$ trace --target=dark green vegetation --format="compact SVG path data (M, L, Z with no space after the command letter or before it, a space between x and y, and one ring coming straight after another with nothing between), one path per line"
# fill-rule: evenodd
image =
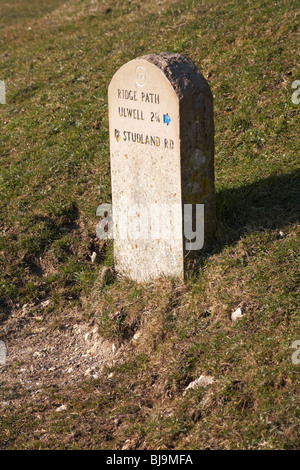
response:
M293 365L291 344L300 337L297 296L299 251L299 204L299 161L297 151L299 127L299 107L291 102L292 82L298 79L299 48L296 42L297 24L296 1L191 0L99 1L21 0L8 3L0 0L0 79L6 81L7 105L0 105L0 304L6 312L17 310L27 303L35 305L50 298L45 323L53 329L63 326L65 311L74 309L74 323L94 320L103 336L125 344L123 360L94 380L83 379L60 390L48 383L42 401L32 404L29 392L20 384L14 388L4 387L1 375L0 401L22 397L22 406L15 410L12 404L0 417L0 447L5 448L157 448L195 449L210 448L293 449L299 447L299 365ZM209 82L215 98L216 150L215 162L218 217L218 231L209 253L201 258L197 269L183 286L172 279L148 286L139 286L117 277L101 287L98 281L102 266L112 264L111 245L102 246L96 238L96 209L99 204L110 201L110 183L107 96L107 87L115 71L124 63L137 56L166 50L180 53L192 59ZM212 386L182 395L186 386L201 374L213 375L216 380ZM230 314L242 303L247 315L234 325L230 320ZM47 403L68 403L68 412L59 414ZM134 345L127 343L135 331L142 331L141 340ZM92 251L97 251L100 264L92 264L90 258Z

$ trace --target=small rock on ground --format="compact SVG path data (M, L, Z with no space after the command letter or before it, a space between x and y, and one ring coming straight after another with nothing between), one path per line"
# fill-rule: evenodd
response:
M195 380L188 385L183 394L184 396L188 390L193 390L201 387L205 387L213 383L214 381L214 377L210 376L199 375L201 376Z
M234 322L238 320L240 318L245 315L245 314L244 310L240 307L238 308L233 312L231 316L231 320Z

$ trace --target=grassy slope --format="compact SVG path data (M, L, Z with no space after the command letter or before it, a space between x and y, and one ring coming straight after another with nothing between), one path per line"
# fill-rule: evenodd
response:
M61 393L47 388L44 396L58 396L69 405L70 413L59 415L41 403L27 413L29 399L21 386L16 393L24 395L24 408L2 416L1 446L11 448L120 448L125 445L129 448L293 448L299 447L299 396L297 388L300 367L292 363L290 346L300 335L297 313L297 244L299 240L296 205L299 188L296 136L299 128L298 107L291 102L292 82L298 78L296 66L299 61L296 39L296 1L215 1L116 1L109 5L103 1L16 1L10 4L0 0L0 78L7 83L7 105L0 107L0 218L0 302L3 307L15 309L27 302L35 304L51 298L48 319L56 318L55 325L63 323L63 311L73 306L82 310L82 321L94 319L103 335L125 343L132 331L141 330L147 341L127 346L124 365L115 366L112 380L106 379L111 369L99 379L78 384ZM112 262L110 245L101 248L95 236L96 209L99 204L110 200L107 88L113 73L125 62L140 55L165 50L178 52L192 59L210 83L215 99L216 145L216 182L219 223L215 241L209 256L202 257L197 273L191 275L185 286L168 279L158 285L140 286L118 278L100 290L98 280L101 266ZM181 396L188 383L205 372L216 378L210 398L203 402L207 389ZM243 302L247 315L234 326L230 321L230 312ZM38 415L42 415L48 438L40 439ZM90 264L91 251L100 252L101 265ZM122 303L122 316L116 321L117 302ZM3 397L11 396L12 390L2 390Z

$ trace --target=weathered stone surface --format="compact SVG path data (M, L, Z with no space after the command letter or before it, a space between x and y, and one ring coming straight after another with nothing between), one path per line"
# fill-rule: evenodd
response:
M209 85L193 63L180 55L171 53L163 53L144 56L127 63L116 72L109 86L109 110L114 238L115 266L118 271L139 282L149 281L163 275L184 278L186 260L195 253L186 250L183 226L184 204L204 204L205 232L205 239L210 238L215 229L214 149L213 101ZM156 214L157 207L160 207L160 217ZM144 206L148 211L145 218Z

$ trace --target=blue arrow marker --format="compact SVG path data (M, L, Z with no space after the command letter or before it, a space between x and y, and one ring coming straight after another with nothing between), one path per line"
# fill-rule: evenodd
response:
M163 122L167 124L168 126L171 121L171 119L169 115L167 114L169 113L163 115Z

